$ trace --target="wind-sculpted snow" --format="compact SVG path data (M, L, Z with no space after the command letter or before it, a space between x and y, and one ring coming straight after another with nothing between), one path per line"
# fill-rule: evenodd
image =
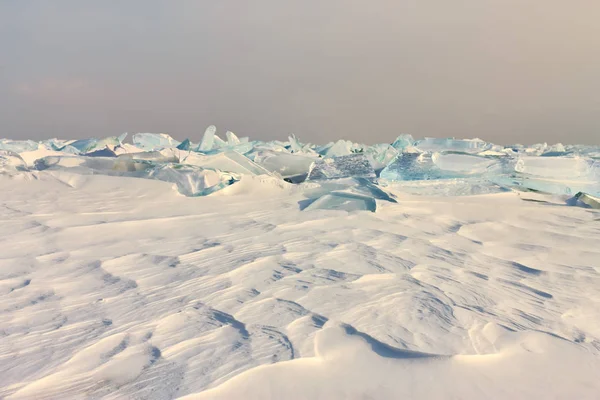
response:
M0 398L12 399L102 398L113 399L173 399L188 395L200 398L248 399L465 398L595 398L600 388L600 295L600 213L592 208L566 207L541 194L510 192L476 196L447 197L411 195L391 187L381 188L364 178L347 178L294 185L273 176L241 175L239 181L205 197L184 197L169 189L170 182L117 175L70 172L70 168L105 168L103 158L58 157L61 168L27 172L32 180L0 175L0 369ZM579 195L579 200L593 205L591 196ZM367 211L376 202L376 213Z
M27 141L0 140L0 398L13 399L195 399L366 399L597 398L600 390L600 192L598 148L572 145L499 146L477 140L417 139L402 134L391 143L365 145L342 140L324 145L302 143L294 134L285 141L254 141L210 127L200 143L176 140L165 134L137 134L126 144L124 135L104 139Z

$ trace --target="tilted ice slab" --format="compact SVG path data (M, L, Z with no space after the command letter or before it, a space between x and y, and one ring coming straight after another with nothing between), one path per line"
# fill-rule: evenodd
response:
M592 159L580 157L541 157L525 156L519 158L514 164L514 168L511 173L490 177L491 181L497 184L522 190L530 190L559 195L573 195L578 192L585 192L594 195L600 195L600 162Z
M205 155L193 152L191 152L181 159L181 163L198 166L204 168L217 169L223 171L241 174L258 175L270 175L269 171L246 157L233 151L211 155Z
M600 209L600 196L593 196L586 193L580 192L576 194L572 200L575 202L575 205L583 205L590 208L596 209Z
M500 172L501 167L498 159L482 157L468 154L420 153L404 153L400 155L380 173L380 178L389 181L435 180L438 179L450 179L489 174L496 172Z

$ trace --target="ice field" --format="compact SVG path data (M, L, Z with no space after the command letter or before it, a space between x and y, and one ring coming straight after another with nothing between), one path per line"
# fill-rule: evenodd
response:
M598 399L600 389L600 147L569 145L499 146L476 139L416 139L403 134L390 144L363 145L342 140L322 146L303 143L293 135L285 141L259 142L208 127L200 143L181 142L165 134L139 134L101 139L32 141L0 139L0 398L13 399L477 399Z

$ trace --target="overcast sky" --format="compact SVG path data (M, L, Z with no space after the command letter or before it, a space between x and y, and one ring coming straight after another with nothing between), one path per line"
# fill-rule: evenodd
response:
M478 137L501 144L551 142L600 144L600 0L589 0L113 0L93 1L71 0L0 0L0 137L43 139L52 137L75 138L116 135L125 132L166 132L181 140L186 136L198 141L207 125L215 124L221 132L228 130L257 139L284 139L293 132L304 141L321 143L341 138L367 143L392 141L398 134L409 133L416 137Z

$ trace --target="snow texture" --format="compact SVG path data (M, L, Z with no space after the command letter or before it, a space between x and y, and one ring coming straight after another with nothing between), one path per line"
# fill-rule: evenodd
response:
M125 136L96 140L0 141L0 399L413 399L552 398L596 399L600 390L600 199L597 148L572 145L499 146L476 140L415 140L405 134L391 144L367 145L341 141L322 146L301 143L294 135L288 141L258 142L227 133L220 138L211 127L200 145L161 134L133 135L133 144L124 143Z

